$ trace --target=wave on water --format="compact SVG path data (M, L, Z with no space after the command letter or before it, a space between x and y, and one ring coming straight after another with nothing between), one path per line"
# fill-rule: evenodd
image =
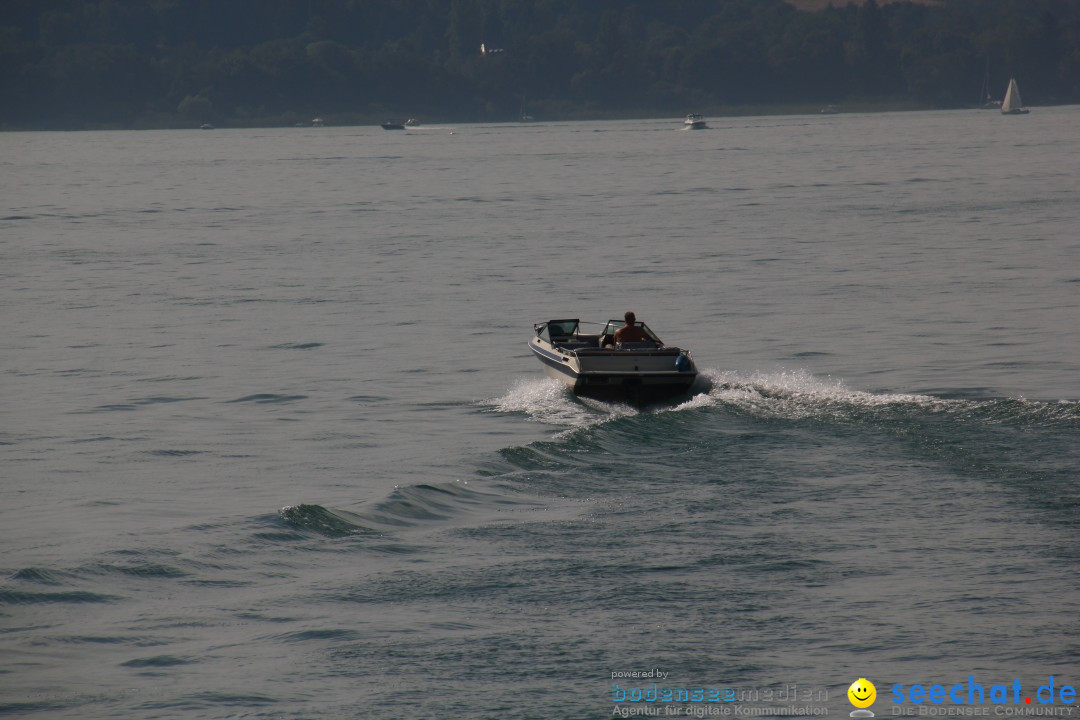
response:
M367 534L371 534L374 531L362 525L354 514L343 511L331 510L316 504L299 504L282 508L278 514L281 520L295 528L331 538L336 538Z
M397 487L386 497L358 510L350 511L331 509L316 504L299 504L282 508L277 516L294 529L331 538L358 536L381 536L412 528L441 528L463 524L529 520L531 513L540 512L546 517L552 505L549 500L502 491L479 490L468 487L468 480L450 483L407 485Z

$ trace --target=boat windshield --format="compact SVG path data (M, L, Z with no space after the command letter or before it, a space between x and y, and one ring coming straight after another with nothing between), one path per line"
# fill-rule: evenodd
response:
M604 336L613 336L616 331L624 327L627 324L622 320L609 320L603 332ZM644 331L647 336L657 343L661 342L657 335L643 322L639 321L634 324Z
M577 333L579 328L579 319L564 319L562 320L552 320L548 321L539 333L540 337L553 342L567 339Z

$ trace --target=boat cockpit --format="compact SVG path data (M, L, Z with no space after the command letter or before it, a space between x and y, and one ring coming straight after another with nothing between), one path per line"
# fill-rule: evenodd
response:
M554 347L567 351L586 351L609 352L624 350L672 350L664 347L662 341L644 322L639 321L634 324L650 339L645 341L615 343L615 332L625 326L624 320L609 320L598 333L581 332L581 322L577 319L559 319L537 324L533 326L539 338L549 343ZM584 323L591 325L599 327L599 323Z

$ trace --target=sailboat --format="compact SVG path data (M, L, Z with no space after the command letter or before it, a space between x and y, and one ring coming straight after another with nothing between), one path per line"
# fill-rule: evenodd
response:
M988 59L982 87L980 100L981 104L980 109L987 110L1001 109L1001 101L993 99L991 95L990 88L989 60Z
M1023 106L1017 84L1015 78L1011 78L1003 101L1001 105L1001 113L1008 115L1028 114L1029 110Z
M521 103L521 108L519 116L519 122L532 122L535 118L527 113L526 108L526 96L523 92Z

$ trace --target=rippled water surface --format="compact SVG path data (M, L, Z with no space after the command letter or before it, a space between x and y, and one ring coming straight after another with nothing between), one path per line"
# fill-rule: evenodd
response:
M1045 108L1015 119L977 111L712 120L709 131L683 132L679 120L418 128L396 133L357 128L0 135L0 309L4 402L0 410L0 638L0 716L85 718L604 717L628 707L703 713L723 703L620 703L615 689L647 685L612 673L661 669L669 686L813 689L817 708L846 717L848 684L863 676L877 684L881 716L893 685L966 682L1080 685L1080 394L1080 206L1078 108ZM646 411L574 398L544 376L525 346L533 323L560 316L602 321L632 308L669 343L691 348L704 376L692 397Z

